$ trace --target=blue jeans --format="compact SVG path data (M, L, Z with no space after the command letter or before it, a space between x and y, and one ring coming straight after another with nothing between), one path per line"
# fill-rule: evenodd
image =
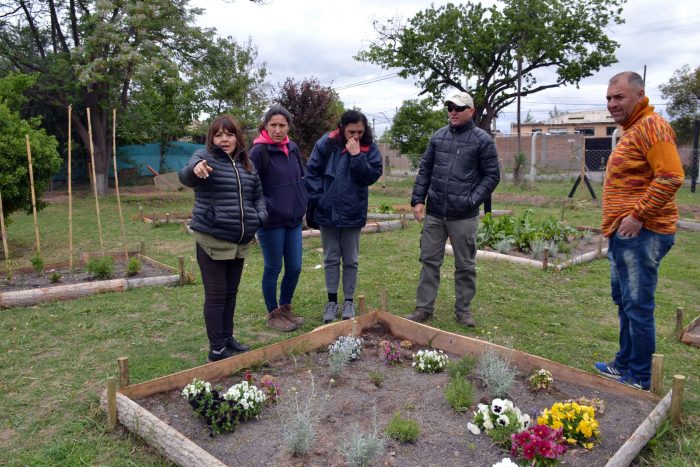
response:
M278 308L277 293L278 278L284 263L284 273L281 283L280 290L279 305L291 304L301 271L302 265L302 226L300 224L294 227L285 227L261 229L257 233L264 259L264 270L262 280L262 291L268 312Z
M637 237L622 237L616 231L609 239L608 259L610 263L611 277L611 293L614 303L618 305L620 328L619 342L620 348L615 357L615 364L618 369L628 372L645 386L650 383L652 355L655 351L655 322L654 315L655 303L654 298L658 275L658 268L662 259L674 245L675 234L660 234L642 228Z

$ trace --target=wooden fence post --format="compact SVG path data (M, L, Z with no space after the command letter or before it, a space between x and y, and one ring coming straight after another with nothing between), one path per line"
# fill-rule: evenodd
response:
M116 393L116 378L111 378L108 380L107 391L107 403L108 411L107 409L108 419L108 426L110 430L114 430L117 426L117 416Z
M139 243L139 250L140 254L145 256L145 241L143 240L142 239Z
M672 392L671 409L671 417L672 425L677 428L681 423L682 402L684 385L686 377L682 375L674 375L673 378Z
M380 291L380 310L383 312L388 312L388 292L385 288Z
M366 304L366 298L364 294L360 295L358 295L358 301L359 315L363 315L367 313Z
M180 255L182 256L178 256L179 279L179 284L180 286L184 286L186 282L185 270L184 261L184 256Z
M679 342L682 338L683 332L683 307L677 307L676 312L676 325L675 330L676 338Z
M128 357L118 357L119 377L119 387L122 388L129 386L129 378Z
M650 388L651 392L657 395L662 395L663 378L663 374L664 354L652 354L652 365L651 386Z

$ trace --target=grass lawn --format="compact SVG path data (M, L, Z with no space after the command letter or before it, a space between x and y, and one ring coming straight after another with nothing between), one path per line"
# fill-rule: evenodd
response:
M203 364L208 349L202 316L203 291L200 282L193 286L145 288L32 307L0 310L0 465L161 465L167 462L144 443L123 430L108 432L104 413L98 408L99 396L109 378L117 375L117 357L129 356L131 382L136 383ZM453 321L453 259L446 256L433 327L493 341L592 372L593 361L610 359L617 348L617 312L609 297L609 270L605 259L556 273L487 260L478 261L478 293L473 305L478 327L470 330ZM700 312L700 233L679 231L675 245L662 264L657 293L657 351L666 355L664 389L669 390L672 374L686 374L684 426L676 430L665 424L638 461L643 465L700 465L700 349L684 346L673 339L676 306L685 307L686 323ZM378 308L380 289L388 289L390 311L401 316L413 310L419 268L418 255L420 226L413 221L406 230L362 236L358 294L366 294L368 306ZM176 223L155 228L137 220L139 203L146 213L182 212L191 209L191 192L164 198L122 195L127 238L132 250L144 239L148 256L176 267L178 255L185 255L187 267L193 266L193 241ZM257 347L290 337L265 327L265 309L260 291L262 255L255 246L246 262L235 319L236 335L241 341ZM320 239L305 239L303 270L294 305L307 322L297 334L319 326L325 300ZM537 218L562 215L562 198L568 194L572 182L541 184L524 191L505 184L498 188L493 209L513 209L518 213L532 207ZM43 255L46 263L67 259L67 200L51 203L39 216ZM84 194L74 201L75 251L99 251L93 199ZM33 252L34 231L31 215L14 214L8 235L15 266L28 266ZM564 219L575 225L599 225L600 209L580 188L564 212ZM372 187L370 205L408 204L412 181L387 178L387 188ZM120 231L115 196L100 200L104 241L108 250L120 250ZM697 196L684 187L679 195L680 204L700 204ZM533 207L531 196L545 199Z

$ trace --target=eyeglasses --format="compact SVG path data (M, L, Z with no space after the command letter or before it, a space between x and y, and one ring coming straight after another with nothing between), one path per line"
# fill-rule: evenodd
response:
M454 111L458 112L462 112L468 109L470 107L466 106L461 106L447 105L446 107L448 112L452 112Z

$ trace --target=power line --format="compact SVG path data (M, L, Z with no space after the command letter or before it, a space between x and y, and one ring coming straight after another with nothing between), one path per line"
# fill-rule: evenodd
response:
M345 85L341 85L333 88L334 91L344 90L369 84L393 78L399 75L397 73L391 73L393 74L381 76L353 83L350 83Z

